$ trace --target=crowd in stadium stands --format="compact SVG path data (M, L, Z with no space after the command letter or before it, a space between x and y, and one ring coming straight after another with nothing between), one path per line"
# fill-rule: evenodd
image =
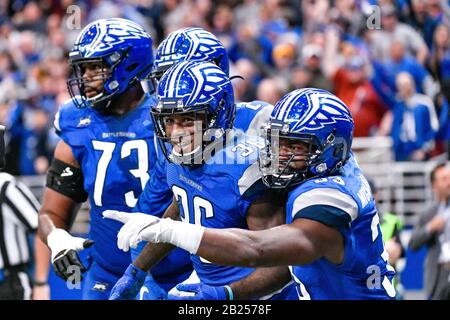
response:
M46 172L57 139L52 128L52 119L59 105L69 97L66 87L68 72L67 54L81 28L94 19L109 17L124 17L142 24L152 36L156 45L170 32L186 26L200 26L213 32L223 43L228 50L232 65L230 74L244 77L233 80L237 101L263 100L274 104L285 93L295 88L308 87L322 88L335 93L349 106L355 121L355 136L390 135L393 139L394 154L397 161L422 161L447 151L450 132L449 118L450 82L450 8L448 0L309 0L302 1L286 0L128 0L87 0L83 1L63 0L8 0L0 2L0 122L8 127L8 171L14 174L27 175L41 174Z

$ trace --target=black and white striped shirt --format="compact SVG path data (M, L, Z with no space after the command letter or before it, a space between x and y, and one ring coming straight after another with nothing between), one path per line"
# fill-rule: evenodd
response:
M27 239L27 234L36 231L38 226L38 213L39 203L29 189L23 184L19 182L12 176L6 173L0 173L0 270L27 263L30 261L31 257Z

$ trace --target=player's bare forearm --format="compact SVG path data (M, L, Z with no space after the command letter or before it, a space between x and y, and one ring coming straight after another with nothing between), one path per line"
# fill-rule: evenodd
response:
M144 271L148 271L171 252L175 247L173 245L165 243L159 243L155 244L151 243L147 243L147 244L133 263L136 267ZM166 210L163 216L165 218L170 218L174 220L179 220L179 211L177 203L174 199L171 204Z
M42 207L39 212L39 222L38 233L43 242L46 243L47 237L50 232L56 228L61 228L67 230L69 230L81 205L80 203L77 203L71 199L51 189L47 188L45 190Z
M260 240L259 233L264 233L264 231L251 231L233 228L234 229L205 229L200 245L196 254L202 257L213 263L221 265L229 265L247 267L254 267L263 266L260 258L263 254L260 250Z
M233 289L234 298L238 300L260 298L279 290L285 286L291 279L290 273L288 268L283 266L278 267L258 268L251 274L247 277L229 285Z
M180 214L178 204L174 198L172 202L166 210L163 216L163 218L170 218L173 220L180 220Z
M35 274L34 279L37 281L42 283L47 282L48 275L50 263L50 251L46 245L42 241L37 235L35 238Z
M343 242L342 237L337 230L314 221L305 219L297 219L293 223L275 227L267 230L253 231L238 229L205 229L197 254L206 259L216 264L241 266L246 267L264 267L308 264L324 256L329 257L330 261L338 263L343 259Z
M149 271L175 248L173 245L165 243L158 243L154 244L149 242L146 245L139 255L134 261L133 264L138 268L144 271Z

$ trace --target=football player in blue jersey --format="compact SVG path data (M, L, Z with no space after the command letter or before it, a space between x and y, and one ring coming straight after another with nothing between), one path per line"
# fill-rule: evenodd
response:
M299 299L393 299L396 293L392 283L394 271L387 261L389 257L384 249L378 215L368 182L364 177L351 151L354 124L350 112L343 102L334 95L324 90L307 88L296 90L286 95L277 103L265 130L266 134L265 147L259 155L259 166L265 184L271 188L289 191L286 206L286 224L265 230L255 231L240 229L214 229L207 226L191 225L188 229L180 222L169 219L148 218L137 227L137 220L124 213L116 214L115 219L136 224L131 228L126 223L119 233L118 242L122 248L142 240L175 245L210 261L224 266L265 267L287 265L296 284ZM192 286L192 290L197 292L203 288ZM247 291L254 285L249 282Z
M183 28L169 34L166 39L161 42L156 51L152 72L149 78L153 81L159 80L165 71L171 66L177 63L185 61L207 61L216 63L227 75L229 71L228 58L226 50L219 40L211 33L201 28ZM132 212L145 212L160 217L162 216L172 200L173 194L166 182L166 165L164 157L156 145L159 156L156 163L151 177ZM179 282L177 277L166 270L161 268L152 268L152 275L147 275L146 281L140 290L139 299L144 300L154 299L154 278L159 282L164 290L168 291ZM138 247L131 250L131 256L133 260L138 256L147 243L142 242ZM125 277L133 277L131 268L125 275ZM125 294L120 298L129 299L134 297ZM175 280L174 282L168 280Z
M185 61L202 61L215 63L227 75L229 75L228 55L224 46L213 34L201 28L188 27L173 32L157 47L151 78L158 80L172 65ZM132 212L143 212L161 217L168 206L161 206L161 202L171 201L173 194L165 179L166 169L165 157L161 154L155 166L153 174ZM273 108L270 104L260 101L254 101L249 103L240 103L236 105L236 113L234 121L234 127L250 134L255 134L263 122L267 121ZM151 291L153 281L152 276L148 276L149 285L145 282L141 288L139 298L144 299L153 298ZM147 243L143 242L136 248L132 248L131 255L133 260L137 258ZM116 290L113 294L125 300L133 296L124 292L120 294ZM152 268L152 275L157 280L162 280L158 268ZM168 290L178 284L164 281L163 289ZM134 277L129 271L123 280ZM194 271L191 279L196 279ZM163 271L166 277L168 273Z
M156 155L153 126L150 114L151 106L155 104L155 96L144 92L141 81L147 78L153 68L152 38L138 25L126 19L113 18L94 21L82 30L69 56L72 75L68 82L68 88L73 98L61 106L55 118L55 129L61 140L54 151L54 159L48 172L45 193L39 219L39 233L51 251L51 261L57 275L66 280L76 281L87 268L81 263L78 252L92 245L89 259L91 265L83 286L83 299L108 299L112 287L125 271L131 260L130 256L117 248L115 241L120 224L102 218L101 212L106 209L131 210L136 204L138 197L155 169ZM188 253L179 249L158 265L160 284L183 281L190 274L192 267ZM90 220L89 240L73 236L68 233L80 204L89 198ZM158 205L166 208L172 200L170 195L159 200ZM156 298L164 293L155 283L153 292Z
M232 86L229 77L213 63L183 62L171 67L163 76L158 85L157 94L158 104L152 110L156 133L162 150L167 158L167 182L174 195L174 200L163 216L183 220L180 228L189 230L191 226L199 225L215 228L240 228L258 230L271 227L282 223L284 219L284 210L280 200L261 183L257 160L257 151L261 144L257 138L251 138L241 131L230 133L236 113ZM226 266L216 264L192 254L194 268L201 282L202 292L192 298L201 299L224 299L231 296L233 286L240 287L238 298L270 297L274 295L274 291L279 290L278 298L287 298L293 286L289 286L290 278L287 266L254 269L251 265L245 268ZM146 246L130 267L135 270L135 277L126 276L117 283L113 290L111 299L123 298L127 294L132 297L142 283L142 275L175 246L166 244L150 245ZM156 218L141 213L132 213L132 220L118 233L119 240L136 228L145 228L146 216L152 221ZM120 219L121 212L108 210L104 212L104 217ZM126 251L130 248L128 241L122 241L117 245ZM248 281L256 285L253 292L246 292ZM133 241L131 247L136 247L137 241Z

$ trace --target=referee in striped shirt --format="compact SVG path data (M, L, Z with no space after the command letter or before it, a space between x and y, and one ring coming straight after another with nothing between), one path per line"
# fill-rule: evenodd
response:
M0 175L0 300L30 299L31 295L31 283L28 271L30 261L32 261L32 254L29 247L27 237L29 233L35 233L38 226L38 211L39 203L26 186L16 180L10 174L1 172Z
M27 187L13 178L10 174L2 172L0 175L0 300L27 300L31 298L31 282L28 271L32 256L28 243L28 234L36 232L38 225L38 211L39 203Z

